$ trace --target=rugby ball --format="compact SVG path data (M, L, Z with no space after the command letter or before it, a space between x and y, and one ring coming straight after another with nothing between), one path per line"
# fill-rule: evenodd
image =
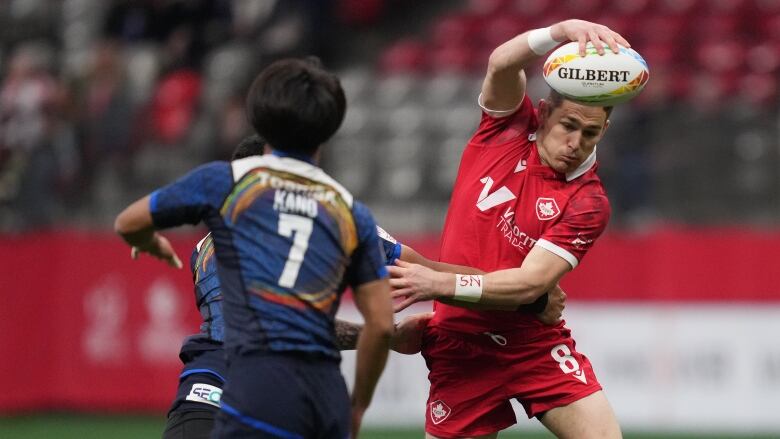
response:
M632 49L619 46L619 52L615 53L605 45L605 55L599 55L591 41L586 45L586 56L580 56L578 42L571 42L561 46L550 54L543 66L543 76L548 85L566 98L588 105L599 106L610 106L626 102L639 94L649 79L649 70L646 62L639 53Z

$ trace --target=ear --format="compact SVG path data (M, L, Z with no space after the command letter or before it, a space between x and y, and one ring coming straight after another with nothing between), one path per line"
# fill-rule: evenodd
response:
M604 126L601 133L601 134L602 139L605 134L610 125L610 121L608 118L605 122Z
M538 105L539 113L545 112L546 113L548 111L549 107L549 105L545 99L540 99Z
M538 114L540 126L544 125L549 115L550 110L550 106L548 102L544 99L540 99L538 106Z

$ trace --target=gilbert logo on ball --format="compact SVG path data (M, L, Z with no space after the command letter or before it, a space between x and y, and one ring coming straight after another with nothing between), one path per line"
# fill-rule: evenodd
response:
M549 86L567 98L584 104L598 106L609 106L626 102L639 94L649 79L649 71L647 63L635 50L620 46L618 54L605 46L605 55L599 55L591 42L586 45L586 56L579 56L579 46L577 42L570 42L558 48L549 55L543 67L543 76Z

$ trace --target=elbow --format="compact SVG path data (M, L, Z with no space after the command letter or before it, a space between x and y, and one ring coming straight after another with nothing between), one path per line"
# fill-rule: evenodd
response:
M500 47L495 49L494 49L489 58L488 62L488 66L487 70L489 75L500 71L506 67L506 57Z
M130 234L133 230L130 230L130 222L128 221L126 213L127 211L125 210L117 216L114 222L114 232L120 235L123 236Z
M370 325L370 329L368 328L364 328L364 332L367 329L371 332L376 339L381 341L382 344L387 344L389 345L395 332L395 327L392 318L386 321L378 322L374 322ZM367 322L365 326L369 326Z
M377 333L379 338L389 343L393 336L395 332L395 325L391 319L388 323L384 323L377 328Z
M137 213L134 213L132 206L119 213L114 222L114 231L122 237L127 237L141 232L150 227L150 225L138 217Z
M540 297L552 288L554 285L549 285L545 283L535 283L537 284L529 285L528 287L523 293L517 296L517 302L512 304L518 306L527 305L533 303Z

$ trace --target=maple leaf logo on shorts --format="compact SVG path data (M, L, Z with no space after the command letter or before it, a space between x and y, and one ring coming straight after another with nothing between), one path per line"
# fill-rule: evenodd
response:
M450 414L451 410L444 402L440 400L436 400L429 404L430 408L431 419L434 424L438 424L445 420Z

